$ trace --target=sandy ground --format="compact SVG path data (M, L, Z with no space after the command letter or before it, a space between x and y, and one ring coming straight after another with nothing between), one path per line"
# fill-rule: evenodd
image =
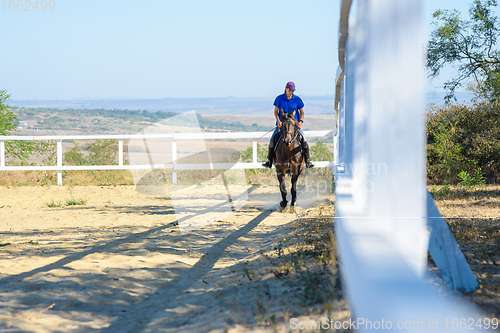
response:
M294 212L277 212L279 193L275 187L251 186L247 189L248 200L238 212L214 219L212 208L210 222L198 228L182 228L182 222L204 211L198 205L191 211L183 209L184 216L179 219L169 197L145 195L137 192L133 186L91 186L73 187L0 187L0 332L87 332L91 331L114 332L226 332L272 331L276 329L259 325L257 317L261 308L280 309L285 313L300 314L301 308L290 285L272 275L269 258L273 253L278 239L287 232L288 226L295 217L317 203L314 198L306 202ZM184 206L188 207L203 198L216 196L205 188L195 190ZM71 198L88 200L84 206L47 207L46 203L63 201ZM256 295L268 295L259 300Z

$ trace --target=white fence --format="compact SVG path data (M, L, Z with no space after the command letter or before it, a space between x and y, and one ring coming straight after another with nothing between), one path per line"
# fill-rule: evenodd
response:
M339 27L339 69L337 73L336 103L338 148L335 152L336 169L336 237L343 269L342 275L353 313L365 322L358 330L366 332L380 329L384 322L391 323L390 329L402 328L396 323L404 323L405 331L418 332L441 332L450 330L452 320L477 320L478 314L459 301L441 298L423 279L427 269L427 257L429 249L447 284L453 289L469 292L478 288L478 283L426 189L425 160L425 141L423 84L424 77L422 9L422 0L357 0L356 15L350 15L352 0L342 0Z
M269 139L273 133L257 132L228 132L226 133L187 133L120 135L86 135L32 136L0 136L0 171L20 171L39 170L37 171L50 170L57 171L58 175L58 185L62 185L62 170L114 170L153 169L173 169L173 182L176 183L176 172L180 170L198 170L221 169L256 169L263 168L261 164L257 160L257 139L261 138ZM212 139L251 139L253 152L251 163L211 163L179 164L175 162L177 159L177 142L185 140L209 140ZM64 140L101 140L104 139L114 139L118 140L118 165L93 165L75 166L63 165L63 153L62 144ZM57 140L56 162L56 166L45 166L41 165L33 166L5 166L5 141L14 141L21 140L27 141L38 140ZM171 142L172 148L172 163L162 164L124 165L123 145L125 141L131 139L163 139L167 142ZM333 137L332 131L304 131L306 138ZM315 167L333 167L333 162L329 161L314 161Z

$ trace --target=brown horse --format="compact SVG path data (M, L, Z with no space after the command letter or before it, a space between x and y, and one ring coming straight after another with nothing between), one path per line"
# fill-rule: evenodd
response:
M282 118L281 137L275 149L276 156L275 165L277 171L277 175L280 185L280 190L282 197L282 201L280 202L280 206L283 210L287 205L288 201L286 200L287 194L284 178L285 174L290 174L292 186L291 191L292 197L291 206L294 206L297 198L296 183L304 167L305 162L300 143L297 137L298 132L297 130L295 117L296 109L292 114L281 111Z

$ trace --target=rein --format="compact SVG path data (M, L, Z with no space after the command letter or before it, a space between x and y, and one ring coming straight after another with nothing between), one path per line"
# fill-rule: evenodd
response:
M274 130L277 126L276 126L270 130L260 137L252 141L257 141L266 135L270 132Z

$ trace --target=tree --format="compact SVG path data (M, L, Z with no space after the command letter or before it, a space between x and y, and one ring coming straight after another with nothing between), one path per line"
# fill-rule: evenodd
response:
M7 92L8 91L4 89L0 91L0 135L5 136L9 135L9 132L17 130L17 122L18 120L16 115L9 109L9 105L5 102L9 100L10 96Z
M470 21L465 21L460 18L460 13L456 10L437 10L433 15L434 19L432 23L434 27L427 48L427 62L428 76L434 78L438 76L442 68L447 65L453 65L457 67L457 75L443 84L447 93L444 99L448 102L453 98L456 88L468 82L468 88L476 93L477 97L485 98L491 101L500 99L500 51L495 49L498 38L500 34L498 17L494 15L493 10L497 5L497 0L474 0L469 9Z
M27 160L32 154L41 155L51 151L51 146L55 143L51 141L47 142L39 141L5 141L5 153L6 157L13 157L22 160ZM0 135L5 136L12 135L12 132L17 131L18 118L10 109L7 103L11 96L6 89L0 89Z

